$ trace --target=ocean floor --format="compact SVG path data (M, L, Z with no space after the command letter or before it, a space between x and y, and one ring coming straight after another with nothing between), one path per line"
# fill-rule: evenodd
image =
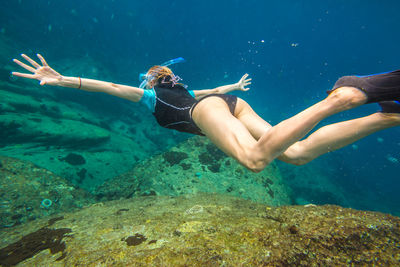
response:
M0 264L7 266L18 264L22 266L288 266L310 266L379 265L394 266L400 263L400 219L386 214L353 210L331 205L321 206L310 205L273 207L221 194L197 194L177 197L157 196L140 197L94 204L76 212L59 214L55 217L39 219L0 233Z

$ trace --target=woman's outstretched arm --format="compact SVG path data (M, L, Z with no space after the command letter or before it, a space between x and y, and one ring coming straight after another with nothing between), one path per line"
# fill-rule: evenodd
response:
M135 87L117 84L96 80L77 77L67 77L60 74L50 67L42 56L38 53L37 55L41 62L42 66L24 54L20 55L29 62L32 66L27 65L16 59L12 60L25 69L33 73L34 74L29 74L16 72L12 72L13 75L30 79L35 79L40 81L40 85L48 85L75 88L92 92L102 92L135 102L139 101L143 95L143 89Z
M248 75L249 74L246 74L242 76L242 77L238 82L234 84L217 87L213 89L195 90L193 90L196 99L200 99L205 96L211 94L225 94L235 90L247 91L250 89L245 87L251 84L251 79L247 79Z

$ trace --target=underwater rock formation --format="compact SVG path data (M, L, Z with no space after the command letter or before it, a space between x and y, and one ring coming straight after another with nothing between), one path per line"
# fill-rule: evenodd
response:
M200 192L214 192L231 195L271 205L285 205L290 204L288 188L282 182L281 174L275 163L270 164L260 173L253 173L237 163L234 159L228 157L222 152L205 137L193 137L164 153L154 156L135 165L133 169L105 183L96 190L97 198L107 200L146 195L171 195L175 196Z
M324 206L294 206L272 207L232 197L215 194L199 194L176 197L158 196L142 197L96 204L73 213L68 213L51 221L43 219L0 232L0 264L5 264L11 261L26 266L53 266L58 264L68 266L261 266L370 266L375 265L398 266L400 259L400 219L386 214L353 210L330 205ZM26 251L16 245L29 238L35 237L38 230L47 233L40 240L52 235L57 243L49 243L39 251ZM24 252L29 253L30 257L18 257Z
M23 143L34 143L39 146L43 146L47 147L52 146L74 149L82 149L100 145L108 141L110 137L109 132L97 126L88 124L73 120L63 119L54 120L40 115L35 115L31 114L27 115L23 114L9 114L5 115L0 115L0 145L1 147Z
M94 202L93 197L88 193L73 186L64 179L59 177L47 170L40 168L29 162L11 158L0 156L0 229L7 228L43 217L80 208Z

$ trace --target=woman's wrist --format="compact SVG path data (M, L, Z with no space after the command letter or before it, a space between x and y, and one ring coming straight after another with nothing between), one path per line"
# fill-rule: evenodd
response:
M231 84L222 86L215 88L213 92L216 93L221 94L225 94L231 92L231 91L240 90L240 86L239 83L234 83L236 84Z
M70 77L62 76L58 85L63 87L67 87L81 89L82 85L82 79L79 77Z
M231 85L231 90L230 91L240 90L240 86L239 83L236 83Z

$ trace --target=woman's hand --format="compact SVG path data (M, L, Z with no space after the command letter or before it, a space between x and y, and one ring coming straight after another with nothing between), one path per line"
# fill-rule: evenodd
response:
M33 73L34 74L29 74L16 72L12 72L12 75L26 78L31 79L35 79L40 81L40 85L46 85L44 84L53 85L58 85L63 78L63 76L51 68L40 54L37 54L37 56L40 60L43 66L40 65L36 62L24 54L20 55L29 62L33 67L27 65L16 59L13 59L13 61L25 69Z
M238 89L236 90L247 91L251 88L247 88L245 87L251 84L251 80L253 79L249 78L251 79L246 79L248 76L247 72L246 74L242 76L242 77L237 84Z

